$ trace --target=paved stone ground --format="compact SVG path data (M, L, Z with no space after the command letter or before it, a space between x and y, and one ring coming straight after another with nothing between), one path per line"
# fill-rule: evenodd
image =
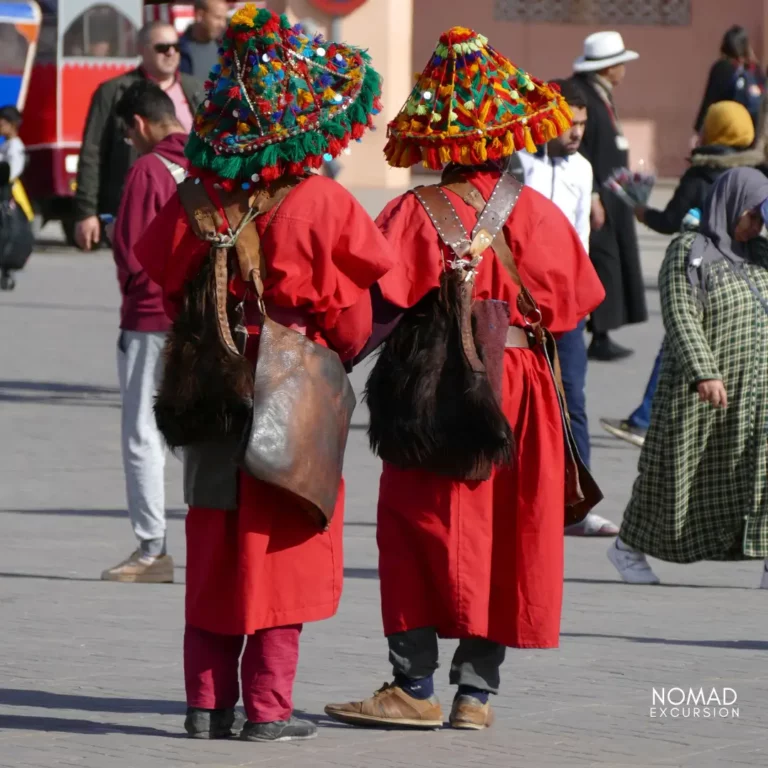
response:
M765 593L757 591L759 564L656 565L665 586L650 588L623 586L605 557L606 541L567 539L566 590L560 651L511 651L504 669L504 690L495 703L499 717L494 730L481 734L356 731L324 721L323 704L369 693L389 676L378 606L374 512L378 469L365 444L363 407L357 412L347 457L348 503L346 588L338 617L306 628L296 695L297 705L323 726L316 742L267 746L190 742L181 737L184 702L181 661L182 601L185 558L179 464L171 458L167 477L171 546L178 565L179 584L153 587L100 583L99 572L126 556L133 544L125 513L118 438L119 408L115 369L117 293L109 254L77 255L50 248L32 260L15 293L0 296L0 766L82 766L86 768L289 766L296 768L406 766L487 766L552 768L650 766L710 768L768 765L766 639ZM624 416L638 401L661 337L658 297L653 285L664 242L642 235L652 317L647 325L622 331L616 338L638 350L634 358L619 365L593 365L588 382L596 471L607 495L601 513L619 520L633 482L638 452L601 434L598 415ZM740 717L725 719L652 719L652 687L735 688ZM445 704L451 696L443 669L438 684ZM354 375L358 389L366 373Z

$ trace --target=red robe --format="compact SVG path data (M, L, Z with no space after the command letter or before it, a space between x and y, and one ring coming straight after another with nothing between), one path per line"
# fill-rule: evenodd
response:
M342 533L344 500L343 481L330 530L318 533L316 524L282 491L241 472L238 512L191 507L186 522L187 544L186 620L192 626L222 634L251 634L257 630L324 619L336 613L342 589L343 573ZM256 219L266 258L265 299L273 318L306 331L309 337L336 350L346 360L361 351L371 332L372 316L369 289L392 265L389 246L366 212L342 186L326 178L313 175L288 195L267 226L269 215ZM210 247L195 236L176 195L154 220L135 251L151 278L162 287L171 318L177 314L186 281L197 272ZM206 185L212 201L217 202L216 190ZM231 290L239 290L239 276L232 281Z
M502 406L517 440L517 462L483 482L460 482L419 470L402 470L385 463L380 484L377 531L384 629L386 635L422 627L436 627L442 637L480 636L511 647L549 648L558 646L563 583L564 439L556 391L541 351L506 349ZM552 202L526 187L503 230L523 281L541 307L544 323L554 334L570 331L604 299L604 290L572 226ZM388 204L377 220L399 261L380 282L384 297L401 307L411 307L438 283L447 253L420 202L410 193ZM476 280L476 298L506 300L511 307L511 325L523 325L515 302L519 291L492 250L486 251ZM469 233L477 220L476 211L451 192L448 193ZM480 172L468 177L487 200L499 176Z

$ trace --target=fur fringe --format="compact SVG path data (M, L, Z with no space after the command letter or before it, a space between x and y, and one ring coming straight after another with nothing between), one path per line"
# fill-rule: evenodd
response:
M155 402L154 409L157 425L169 448L174 449L196 443L228 437L244 438L250 426L254 376L253 365L244 356L232 354L219 337L216 309L213 256L208 256L197 276L186 285L183 308L173 325L164 349L164 372Z
M455 273L444 273L440 288L431 292L408 312L384 345L366 385L365 395L370 411L369 439L373 450L385 461L404 468L419 468L463 480L484 480L490 476L493 465L509 464L513 456L514 437L486 374L472 372L465 356L460 337L461 288Z

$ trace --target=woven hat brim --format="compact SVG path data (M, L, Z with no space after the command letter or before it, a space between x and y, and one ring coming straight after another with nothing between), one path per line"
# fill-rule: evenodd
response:
M588 59L583 56L576 59L573 65L573 72L578 73L593 72L600 71L619 64L634 61L639 58L639 53L629 50L624 50L621 54L603 59Z
M325 154L336 158L348 145L350 140L359 138L371 124L371 116L376 112L374 103L381 93L381 79L366 56L365 72L357 96L344 113L321 121L316 127L295 135L275 142L250 154L221 154L193 132L190 136L184 152L193 166L212 172L225 179L247 178L256 174L263 175L266 169L278 169L294 164L319 167Z

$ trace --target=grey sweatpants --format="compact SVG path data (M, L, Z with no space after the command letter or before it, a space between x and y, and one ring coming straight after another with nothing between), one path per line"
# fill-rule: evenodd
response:
M129 518L143 553L150 555L165 555L166 521L164 487L165 447L156 425L153 410L154 399L162 371L162 356L165 334L161 332L122 331L118 342L117 363L122 402L122 451Z

